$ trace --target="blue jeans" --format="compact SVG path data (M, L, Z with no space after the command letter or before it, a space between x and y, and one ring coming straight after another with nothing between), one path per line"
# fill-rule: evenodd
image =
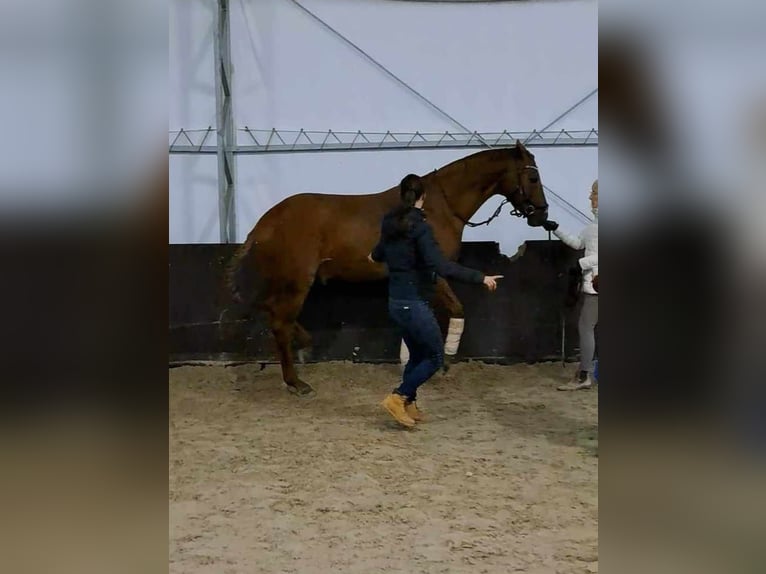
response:
M409 350L410 358L404 370L401 384L394 392L403 396L409 401L416 400L418 388L435 374L444 365L444 344L441 331L431 308L426 302L418 300L413 301L389 300L389 313L391 318L400 328L402 332L402 337Z

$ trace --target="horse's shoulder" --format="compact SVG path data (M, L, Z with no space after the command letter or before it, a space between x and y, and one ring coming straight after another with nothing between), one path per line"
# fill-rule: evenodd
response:
M419 237L427 233L434 233L427 219L424 215L420 214L413 218L412 232L412 236L415 238Z

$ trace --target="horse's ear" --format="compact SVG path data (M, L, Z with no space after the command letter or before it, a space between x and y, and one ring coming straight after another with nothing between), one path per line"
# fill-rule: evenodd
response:
M518 152L523 156L526 152L526 149L521 142L517 138L515 147Z

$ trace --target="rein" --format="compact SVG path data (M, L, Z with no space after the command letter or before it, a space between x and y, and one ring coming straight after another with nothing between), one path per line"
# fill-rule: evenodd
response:
M471 222L463 219L462 217L458 216L458 218L462 220L464 224L470 227L478 227L484 225L488 225L492 221L499 216L504 205L510 201L505 197L499 206L498 206L493 215L484 221L477 223ZM511 212L512 215L523 216L519 211L515 209Z

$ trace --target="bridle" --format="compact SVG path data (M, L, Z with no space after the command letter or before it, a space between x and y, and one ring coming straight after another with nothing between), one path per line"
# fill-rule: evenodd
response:
M522 169L517 172L519 182L513 192L508 196L504 196L503 200L492 215L487 219L481 222L476 223L468 221L455 212L450 205L450 209L456 217L462 221L464 225L471 227L477 227L488 224L499 216L505 204L510 203L514 206L510 213L512 216L528 218L539 210L548 210L548 204L536 205L531 200L522 183L522 175L525 170L529 169L539 171L537 167L533 165L525 165ZM446 201L448 201L446 192L438 179L437 169L433 171L435 181L442 191ZM519 195L519 199L515 202L510 198L515 195ZM514 205L516 204L522 205L521 210Z
M549 207L547 203L538 206L534 204L521 183L519 183L513 193L521 195L521 199L515 203L522 204L522 211L515 207L511 212L511 215L519 217L523 217L527 218L533 215L539 210L545 211ZM521 175L525 170L529 169L533 170L539 174L538 166L530 165L525 165L519 173L518 182L522 181ZM506 197L506 203L508 200Z

